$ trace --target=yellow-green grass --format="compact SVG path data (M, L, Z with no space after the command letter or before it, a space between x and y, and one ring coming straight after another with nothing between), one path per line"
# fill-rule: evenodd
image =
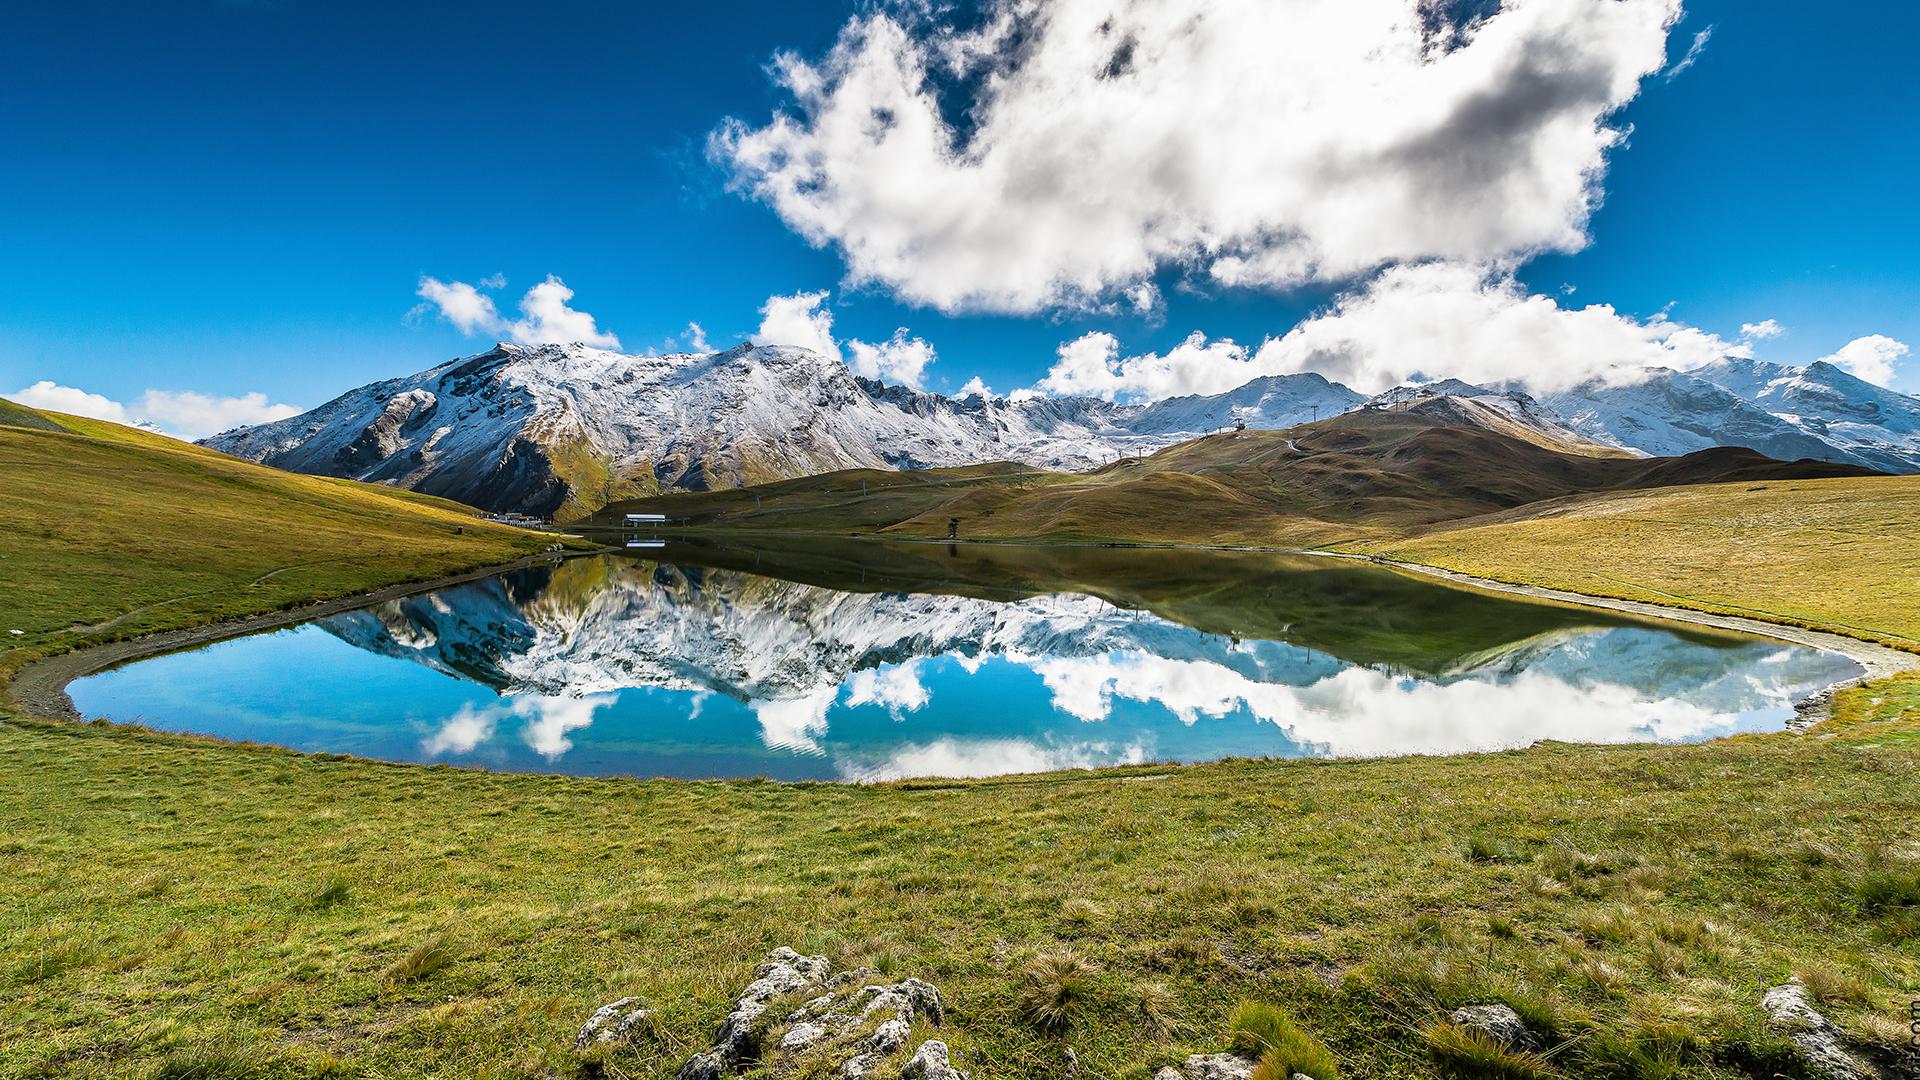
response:
M276 609L513 560L552 543L551 537L487 523L467 506L406 491L272 470L166 437L96 420L42 413L12 405L0 418L0 681L28 660L86 645Z
M1819 969L1832 1015L1859 1040L1891 1049L1904 1037L1904 990L1920 978L1919 747L1765 737L1683 748L1547 746L1510 754L1338 763L1231 762L1189 768L878 787L586 780L384 765L96 725L0 720L0 873L9 884L0 912L0 1076L151 1076L164 1065L239 1053L262 1075L529 1077L590 1075L570 1057L573 1031L598 1004L635 994L660 1009L657 1038L607 1059L610 1076L663 1077L707 1041L759 956L780 943L937 982L953 1007L946 1035L975 1077L1055 1077L1063 1045L1076 1048L1085 1076L1136 1077L1187 1052L1224 1048L1236 1001L1273 1002L1332 1050L1345 1077L1436 1076L1425 1034L1457 1005L1503 999L1540 1027L1560 1076L1772 1076L1785 1051L1757 1018L1762 988ZM1057 1015L1034 1007L1036 958L1078 958Z
M1775 622L1831 629L1902 648L1920 649L1920 475L1708 485L1592 495L1509 512L1460 527L1444 527L1413 538L1351 545L1351 549L1504 581L1767 619Z

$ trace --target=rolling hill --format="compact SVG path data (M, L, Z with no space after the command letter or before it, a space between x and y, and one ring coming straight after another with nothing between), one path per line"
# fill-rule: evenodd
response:
M1868 475L1871 470L1816 461L1782 462L1739 448L1718 448L1675 458L1642 458L1537 424L1476 398L1438 395L1362 410L1280 431L1236 431L1207 436L1084 474L1066 474L1008 464L897 473L857 470L715 493L670 495L618 504L594 521L609 526L624 512L659 513L697 526L941 536L956 517L964 537L996 539L1109 540L1305 545L1408 531L1580 493L1721 482Z
M0 638L0 681L26 660L83 645L350 594L396 582L435 577L514 559L544 548L553 537L487 523L472 508L403 490L280 472L170 438L102 421L47 413L0 401L0 632L19 630Z

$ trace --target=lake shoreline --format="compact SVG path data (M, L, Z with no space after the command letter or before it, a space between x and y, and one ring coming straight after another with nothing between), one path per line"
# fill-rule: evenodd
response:
M1368 555L1309 548L1084 541L1032 544L1018 542L836 535L835 539L866 539L885 543L993 545L997 546L1125 548L1287 554L1352 561L1443 581L1453 586L1776 640L1843 655L1861 667L1862 674L1829 685L1794 704L1798 716L1787 725L1790 732L1804 732L1829 716L1832 699L1841 690L1920 667L1920 655L1834 633L1757 619L1512 583ZM376 604L586 555L625 553L616 545L578 551L548 552L440 578L392 585L384 588L298 607L84 648L32 663L18 673L9 689L17 703L30 715L59 720L83 720L66 689L73 681L132 662L282 628ZM813 534L761 533L765 535L825 535Z
M66 690L71 682L124 664L299 624L388 601L482 580L541 565L556 565L569 559L609 553L616 549L597 548L532 554L519 559L431 579L401 582L372 590L303 605L79 648L29 663L17 672L5 690L18 708L30 716L51 720L84 721Z

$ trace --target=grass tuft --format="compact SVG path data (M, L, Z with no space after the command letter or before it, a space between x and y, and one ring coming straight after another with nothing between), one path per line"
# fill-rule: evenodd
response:
M1068 951L1053 951L1037 956L1022 968L1018 1005L1022 1016L1035 1027L1043 1031L1056 1032L1064 1030L1070 1025L1075 1015L1087 1002L1095 969L1090 962Z
M1537 1055L1504 1047L1482 1032L1444 1021L1430 1026L1423 1033L1424 1041L1435 1062L1445 1071L1453 1075L1478 1080L1537 1080L1555 1075L1549 1063Z
M351 889L342 878L334 877L325 880L309 899L308 906L317 910L324 910L344 904L351 899Z
M1231 1023L1232 1031L1231 1046L1235 1051L1258 1059L1259 1065L1252 1080L1289 1080L1298 1073L1316 1080L1336 1080L1339 1074L1337 1063L1330 1051L1320 1040L1300 1028L1281 1006L1245 1000L1235 1010Z
M458 958L458 948L452 939L445 935L439 935L420 944L384 969L383 973L390 982L403 982L421 979L445 967Z

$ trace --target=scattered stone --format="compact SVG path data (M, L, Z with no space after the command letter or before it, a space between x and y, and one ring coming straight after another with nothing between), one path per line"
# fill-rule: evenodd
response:
M959 1072L950 1065L948 1046L940 1040L929 1040L921 1044L914 1056L901 1071L902 1080L967 1080L966 1074Z
M1808 998L1801 980L1796 976L1786 984L1768 989L1760 1002L1775 1027L1783 1029L1800 1050L1813 1074L1821 1080L1876 1080L1880 1075L1878 1070L1846 1049L1843 1035L1837 1027L1816 1009Z
M826 1029L820 1025L803 1021L790 1028L782 1038L779 1045L780 1050L790 1052L804 1050L820 1040L826 1033Z
M576 1036L575 1051L582 1051L595 1044L619 1044L632 1042L636 1035L644 1031L653 1014L652 1010L640 1007L640 998L626 997L601 1007L589 1019Z
M879 1055L890 1054L900 1049L905 1043L910 1033L910 1026L907 1021L896 1018L883 1022L863 1044L863 1049L867 1052Z
M690 1059L680 1070L677 1080L727 1080L741 1075L749 1067L782 1075L789 1064L804 1060L811 1071L825 1065L845 1080L894 1080L899 1076L939 1080L967 1080L952 1064L946 1043L927 1039L904 1066L887 1062L906 1048L916 1021L939 1026L944 1020L944 1001L936 987L913 977L892 983L877 982L877 973L864 968L835 973L825 956L804 956L784 946L770 952L721 1025L713 1046Z
M1540 1049L1540 1042L1512 1007L1499 1003L1481 1005L1469 1005L1456 1010L1451 1015L1452 1022L1470 1030L1477 1031L1503 1046L1513 1049L1535 1051Z
M1078 1080L1078 1063L1077 1054L1070 1046L1064 1049L1064 1065L1063 1080Z
M1233 1053L1220 1053L1208 1055L1193 1055L1187 1059L1182 1070L1168 1065L1155 1074L1154 1080L1249 1080L1258 1066L1258 1061Z

